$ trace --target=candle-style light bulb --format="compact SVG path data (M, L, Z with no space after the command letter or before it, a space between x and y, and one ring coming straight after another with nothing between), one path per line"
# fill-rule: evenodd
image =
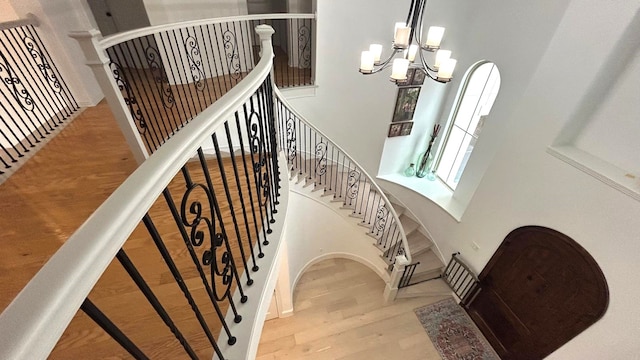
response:
M441 49L436 52L434 67L436 70L439 69L441 64L451 57L451 51L447 50L443 50Z
M393 62L392 70L391 79L398 81L406 80L407 78L407 73L410 62L408 59L395 59Z
M412 62L414 61L419 47L418 46L418 45L413 44L412 46L411 44L407 50L405 50L404 57L408 59L411 63Z
M377 63L380 61L383 47L381 44L371 44L369 50L373 55L374 59L374 62Z
M441 81L447 82L447 81L451 80L453 72L457 62L457 61L458 60L449 58L441 64L437 74L437 79Z
M404 23L396 23L395 27L394 36L394 46L397 48L404 48L408 47L409 43L409 39L411 31L411 28Z
M437 50L440 46L443 36L445 29L444 27L432 26L428 30L427 39L425 45L426 50L431 51Z
M361 57L360 72L365 73L370 73L373 71L374 63L374 54L373 54L369 51L362 51Z

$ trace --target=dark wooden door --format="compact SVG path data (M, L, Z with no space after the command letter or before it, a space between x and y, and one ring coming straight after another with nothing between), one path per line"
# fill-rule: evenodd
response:
M604 313L608 304L608 289L604 275L594 260L583 248L570 238L554 230L536 226L527 226L511 231L479 276L482 289L469 305L467 311L503 359L540 359L551 353L599 319Z

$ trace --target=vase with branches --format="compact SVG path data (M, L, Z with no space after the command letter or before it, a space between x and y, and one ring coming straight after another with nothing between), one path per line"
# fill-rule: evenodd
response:
M416 175L417 177L422 178L430 174L432 170L431 168L433 165L433 155L431 152L434 143L439 133L441 126L440 124L435 124L426 150L423 154L422 152L417 162ZM435 180L435 177L431 178L427 177L431 180Z

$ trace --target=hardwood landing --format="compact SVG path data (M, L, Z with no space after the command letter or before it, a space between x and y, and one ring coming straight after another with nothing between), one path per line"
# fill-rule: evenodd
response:
M0 198L3 205L0 209L0 278L2 290L0 297L0 309L4 309L20 290L64 242L135 168L136 164L106 105L102 103L79 115L60 135L55 138L0 187ZM88 297L152 359L177 359L186 357L185 352L117 261L113 261ZM176 282L146 230L140 224L123 247L199 358L212 358L213 350ZM215 338L220 330L220 322L189 253L164 200L158 200L149 212L182 276ZM128 354L90 319L79 310L52 353L50 359L129 358ZM230 195L239 227L237 236L231 220L230 206L217 176L212 180L231 247L239 254L238 237L245 239L249 232L255 244L257 228L245 228L237 190ZM173 201L179 208L186 185L180 174L170 185ZM188 165L192 181L199 183L204 182L202 172L196 162ZM231 175L229 158L222 162L233 190L236 185ZM201 192L192 194L187 204L207 196ZM240 256L234 256L241 276L244 267ZM217 160L207 160L208 168L218 170ZM250 247L244 241L243 248L247 258L251 257ZM196 258L201 259L205 249L196 249ZM226 314L228 304L220 303L221 313ZM246 183L243 179L241 189L246 194ZM211 213L206 210L204 215L212 218ZM221 284L218 280L215 285L220 289ZM219 222L216 231L221 231Z
M294 297L294 315L287 318L269 320L264 324L257 360L294 359L387 360L392 359L412 360L441 359L413 311L414 309L443 299L448 296L427 297L397 300L393 303L385 306L382 295L385 284L375 273L365 266L354 261L343 259L329 259L311 266L300 279L297 285Z

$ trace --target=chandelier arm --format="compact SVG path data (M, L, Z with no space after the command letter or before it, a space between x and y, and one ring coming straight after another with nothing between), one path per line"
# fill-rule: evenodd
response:
M423 51L424 50L420 49L419 55L420 61L420 63L427 71L424 72L432 72L437 73L437 70L429 66L425 60L423 55Z
M383 62L377 63L379 64L373 64L376 66L381 66L382 68L386 68L393 59L397 53L401 51L401 49L394 48L390 56Z
M418 21L419 27L419 28L416 33L416 40L418 44L417 44L421 49L422 47L422 36L424 25L424 12L426 9L426 5L427 1L425 0L420 0L421 4L420 4Z

